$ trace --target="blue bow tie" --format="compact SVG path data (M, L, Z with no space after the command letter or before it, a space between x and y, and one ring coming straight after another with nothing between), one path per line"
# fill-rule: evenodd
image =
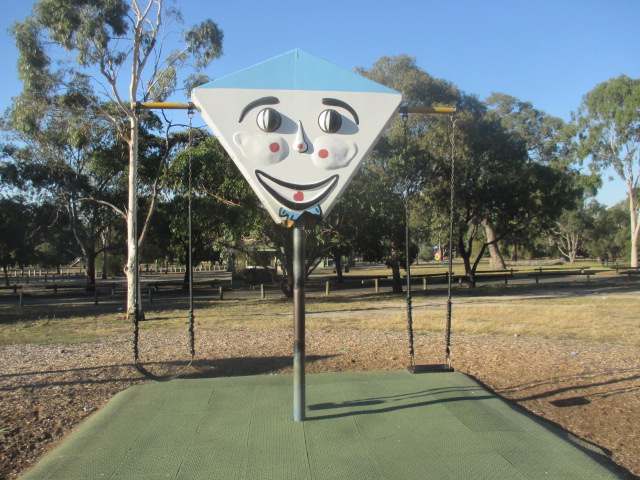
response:
M288 210L283 207L280 208L279 212L279 216L284 217L288 220L292 221L296 221L303 213L307 213L318 216L322 216L322 211L321 206L317 205L312 208L308 210L300 212L293 212Z

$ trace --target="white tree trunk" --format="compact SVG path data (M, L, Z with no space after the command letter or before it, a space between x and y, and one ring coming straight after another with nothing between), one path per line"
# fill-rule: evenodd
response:
M629 195L630 228L631 232L631 244L630 261L631 267L638 268L638 239L640 231L640 212L635 212L638 208L635 203L634 191L630 183L628 183Z
M558 247L561 254L567 258L572 265L576 262L577 252L579 248L581 243L581 239L579 235L574 232L569 232L561 235L560 234Z
M127 276L127 313L130 318L135 314L135 307L137 302L140 309L140 300L137 296L137 291L138 275L136 263L138 246L137 229L137 216L138 190L137 186L138 180L138 122L137 115L134 113L130 118L129 170L127 222L127 240L128 252L127 263L125 267L125 272Z

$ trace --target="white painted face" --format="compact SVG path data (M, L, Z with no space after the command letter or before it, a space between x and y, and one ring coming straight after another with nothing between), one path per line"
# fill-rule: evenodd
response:
M248 163L252 164L256 180L269 194L287 210L302 212L320 204L338 184L340 171L349 165L358 152L357 140L359 117L355 109L345 102L337 98L312 95L309 108L303 118L295 114L296 109L286 99L287 95L271 96L254 99L244 106L239 116L238 125L239 130L232 137L234 143Z
M400 103L400 96L383 93L292 90L204 89L194 90L193 99L205 118L276 221L294 221L304 212L323 217L327 215L388 122ZM381 103L385 113L379 113Z

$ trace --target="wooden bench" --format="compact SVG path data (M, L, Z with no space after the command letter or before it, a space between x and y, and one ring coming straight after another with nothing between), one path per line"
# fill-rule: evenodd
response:
M47 285L43 287L48 290L53 290L55 296L56 294L57 296L58 290L72 290L83 289L87 292L94 292L101 289L108 290L111 295L115 294L116 290L116 283L105 284L103 283L101 284L57 284Z
M13 290L13 293L16 294L18 289L22 289L22 287L21 285L13 284L15 285L0 286L0 290Z
M528 277L535 277L536 283L538 285L540 277L555 276L568 276L585 275L589 281L591 275L596 275L600 271L592 271L587 268L576 270L563 270L559 269L538 271L527 274Z
M621 275L625 275L629 276L636 275L640 274L640 268L629 267L628 269L619 271L620 272L616 272Z
M158 292L161 287L181 287L186 290L190 284L188 282L180 281L156 281L154 282L147 282L141 283L141 287L153 288L154 292ZM201 281L193 282L193 286L201 285L210 286L214 289L218 283L219 285L219 280L209 280L205 281Z

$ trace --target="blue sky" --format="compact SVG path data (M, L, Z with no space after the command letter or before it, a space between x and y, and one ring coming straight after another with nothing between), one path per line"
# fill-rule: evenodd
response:
M215 79L299 47L349 70L357 66L368 68L380 57L405 53L416 58L418 65L433 76L450 81L466 92L485 98L493 92L502 92L533 103L534 107L567 120L579 106L584 95L599 83L623 74L636 78L640 77L640 3L636 0L446 0L400 0L393 2L374 0L318 0L311 2L288 0L180 0L176 5L182 10L186 27L206 18L212 18L225 32L224 56L212 64L206 72ZM13 21L22 19L30 13L34 1L4 0L0 27L0 55L5 61L0 73L0 108L5 109L21 88L16 76L16 54L13 41L6 31ZM611 205L625 198L624 186L621 181L606 182L598 198L601 202Z

